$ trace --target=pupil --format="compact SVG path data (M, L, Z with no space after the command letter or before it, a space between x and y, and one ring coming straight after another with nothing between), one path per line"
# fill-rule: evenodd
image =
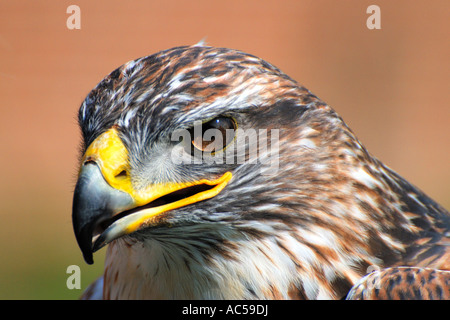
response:
M221 130L231 129L234 127L231 119L222 117L223 118L217 118L211 121L207 124L207 126L206 130L210 128L220 129Z
M229 118L225 117L220 117L212 120L202 125L202 132L201 136L197 136L193 138L192 143L195 147L205 152L209 152L218 151L222 149L232 141L234 137L234 134L229 138L226 132L229 129L235 129L234 121ZM222 139L218 139L215 135L210 136L204 140L204 136L208 129L212 129L219 130L220 134L222 135ZM218 141L216 144L216 140Z

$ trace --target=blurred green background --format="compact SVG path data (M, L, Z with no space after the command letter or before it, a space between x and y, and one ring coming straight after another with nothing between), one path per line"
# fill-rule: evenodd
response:
M76 122L77 109L87 94L106 74L127 61L175 46L193 44L205 38L209 45L240 49L267 60L304 85L336 109L372 153L446 207L450 207L450 182L449 33L450 1L419 1L307 0L283 1L128 1L106 0L86 1L0 0L0 166L1 170L0 201L0 299L77 299L83 290L69 290L66 286L68 265L80 265L83 289L102 272L105 249L94 255L94 266L86 266L76 244L71 225L71 209L72 193L76 179L80 137ZM81 30L70 30L66 27L67 7L75 3L81 8ZM376 3L381 9L381 30L370 30L366 27L367 7Z

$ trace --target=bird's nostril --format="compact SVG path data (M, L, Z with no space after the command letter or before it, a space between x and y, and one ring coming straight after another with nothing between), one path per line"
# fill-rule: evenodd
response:
M84 165L91 164L96 164L95 160L93 159L91 158L93 157L89 157L84 161Z
M127 177L128 175L126 170L123 170L121 171L116 175L115 176L116 179L123 179Z

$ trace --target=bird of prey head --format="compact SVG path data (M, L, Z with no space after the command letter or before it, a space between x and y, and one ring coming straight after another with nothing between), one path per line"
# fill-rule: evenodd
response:
M197 45L171 49L129 62L112 72L89 93L78 111L83 140L78 181L75 188L73 204L73 222L76 238L87 263L93 263L93 252L108 244L105 270L99 289L104 299L126 298L225 299L337 299L345 297L351 287L367 273L370 267L385 268L407 266L448 269L450 214L436 203L369 154L335 111L305 88L272 65L254 56L235 50Z

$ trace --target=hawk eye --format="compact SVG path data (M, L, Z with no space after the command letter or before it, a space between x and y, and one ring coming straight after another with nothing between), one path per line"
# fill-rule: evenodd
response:
M201 126L196 127L195 126L191 132L192 144L195 148L203 152L207 152L211 153L220 151L233 141L235 134L236 124L234 120L230 118L226 117L217 117L210 121L202 124Z

